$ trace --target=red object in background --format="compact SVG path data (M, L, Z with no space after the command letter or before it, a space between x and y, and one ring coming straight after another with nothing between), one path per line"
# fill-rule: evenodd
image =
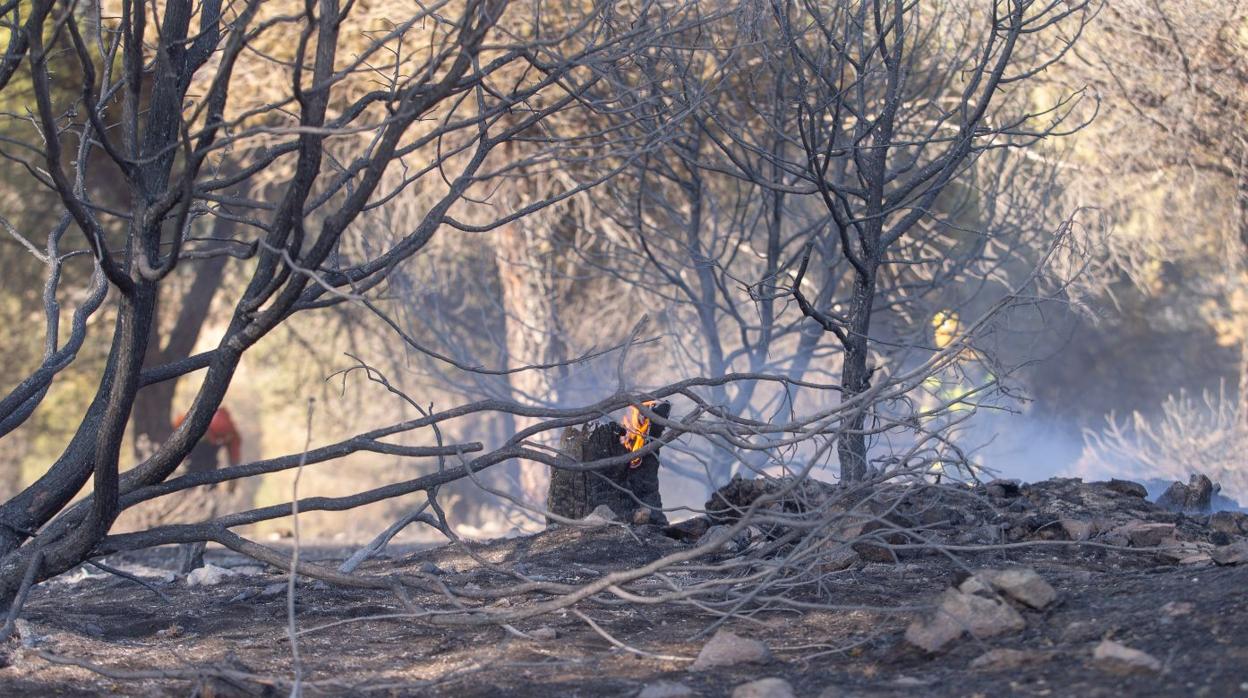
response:
M231 465L237 465L241 460L241 438L227 408L220 406L213 416L203 440L214 446L228 448L229 459ZM187 415L183 414L175 419L173 425L175 429L179 428L185 420Z

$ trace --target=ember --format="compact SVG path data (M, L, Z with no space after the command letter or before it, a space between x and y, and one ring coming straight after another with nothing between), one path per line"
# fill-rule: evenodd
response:
M643 415L639 407L631 405L622 422L625 433L621 438L621 442L631 453L640 450L645 444L650 431L651 419ZM638 457L630 461L630 468L635 468L641 465L642 459ZM657 401L652 400L641 403L645 408L652 408L657 405Z

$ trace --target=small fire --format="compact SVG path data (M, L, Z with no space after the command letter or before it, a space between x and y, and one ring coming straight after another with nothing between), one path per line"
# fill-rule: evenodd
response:
M631 452L637 451L644 446L651 427L651 420L643 415L638 406L631 406L622 421L626 433L621 437L621 443ZM641 464L641 457L633 459L630 463L630 467L635 468ZM651 408L657 405L657 401L652 400L641 403L647 408Z

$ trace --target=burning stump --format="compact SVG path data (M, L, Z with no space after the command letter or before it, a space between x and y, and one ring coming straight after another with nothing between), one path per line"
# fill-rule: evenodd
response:
M552 473L548 496L547 507L552 514L571 519L583 518L600 505L607 505L621 521L666 525L659 487L659 458L656 452L616 465L587 470L556 468ZM601 421L578 427L567 427L561 436L560 451L580 464L608 458L624 456L643 447L650 440L659 437L664 429L661 425L654 425L636 408L632 406L622 425L613 421ZM652 412L665 419L670 413L670 403L645 403Z

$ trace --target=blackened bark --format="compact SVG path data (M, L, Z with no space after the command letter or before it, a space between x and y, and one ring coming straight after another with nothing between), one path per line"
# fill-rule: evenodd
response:
M844 354L841 380L842 400L848 401L866 392L870 385L871 370L868 366L869 347L868 342L872 308L875 292L875 277L856 272L849 316L850 323L843 342ZM864 480L867 474L867 447L863 430L865 422L866 405L852 411L843 426L843 430L838 441L838 453L842 483Z
M632 522L642 518L648 523L666 524L659 485L659 455L655 452L643 456L640 464L634 467L627 461L619 465L602 467L591 471L553 468L546 505L550 512L565 518L576 519L583 518L599 506L606 504L621 521ZM619 441L625 430L613 420L565 429L561 439L560 451L580 463L625 456L629 450ZM663 403L652 410L665 419L670 412L670 404ZM661 437L662 427L656 424L650 430L650 439Z

